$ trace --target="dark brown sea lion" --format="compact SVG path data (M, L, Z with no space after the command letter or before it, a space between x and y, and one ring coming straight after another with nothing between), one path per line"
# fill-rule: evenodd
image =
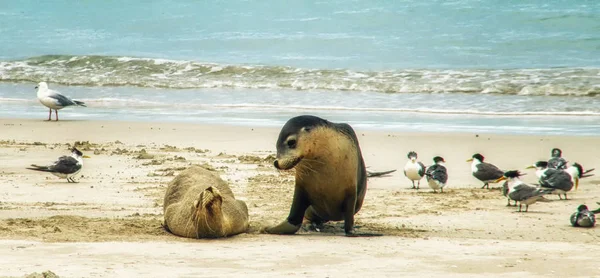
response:
M295 234L301 226L304 218L317 225L329 221L335 221L344 220L344 231L347 236L357 236L354 232L354 215L361 209L367 188L367 173L356 134L350 125L343 123L333 123L315 116L304 115L292 118L283 127L276 142L277 156L274 165L277 169L286 170L296 167L294 196L288 218L277 226L266 228L265 232L275 234ZM379 234L360 234L364 236L370 236Z

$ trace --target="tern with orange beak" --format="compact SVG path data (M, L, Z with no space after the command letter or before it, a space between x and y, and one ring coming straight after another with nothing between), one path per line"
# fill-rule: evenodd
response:
M503 176L504 172L494 165L489 163L484 162L484 158L480 153L476 153L466 162L472 162L471 167L472 175L476 178L484 183L482 189L487 187L489 190L489 182L494 183L498 179Z
M536 176L538 177L540 186L542 188L552 190L552 194L557 194L561 200L563 199L561 195L562 193L565 197L565 200L568 199L567 194L574 186L574 182L570 174L566 171L552 168L548 168L548 162L544 161L539 161L534 164L526 168L528 169L535 168L536 170Z
M75 148L71 148L71 156L63 156L59 157L57 161L50 165L46 166L40 166L33 164L28 169L37 171L48 172L58 177L62 178L66 178L69 183L76 183L76 181L72 178L79 173L83 167L83 158L89 158L89 156L83 155L83 153Z
M522 205L526 205L525 212L527 212L529 205L533 204L539 201L543 202L547 202L551 201L543 197L544 195L551 193L551 190L538 188L534 186L529 185L520 180L521 173L516 170L512 170L504 173L505 174L494 182L499 182L505 180L509 181L507 182L508 189L508 197L513 200L519 202L519 212L522 212Z

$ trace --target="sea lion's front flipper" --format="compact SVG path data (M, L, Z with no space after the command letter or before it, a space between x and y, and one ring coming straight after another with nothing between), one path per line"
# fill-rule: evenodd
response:
M193 204L197 207L200 205L204 208L212 211L213 209L218 208L220 209L222 204L222 198L223 198L220 192L216 187L210 186L202 192L200 194L197 201Z
M293 234L297 232L300 229L301 225L294 225L288 222L288 220L285 220L278 225L273 227L269 227L264 229L264 232L271 234Z
M305 212L310 204L302 185L296 184L294 194L292 205L290 211L288 218L276 226L264 229L265 232L272 234L294 234L300 229Z
M383 234L367 233L354 233L354 215L356 200L356 194L350 193L344 202L344 229L346 237L366 237L379 236L383 236Z

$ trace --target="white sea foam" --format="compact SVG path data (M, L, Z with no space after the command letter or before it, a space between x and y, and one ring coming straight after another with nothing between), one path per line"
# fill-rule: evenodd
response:
M442 70L416 69L377 71L361 71L342 69L309 69L281 66L249 65L232 65L163 59L99 56L72 56L50 55L16 61L0 62L0 81L14 82L43 80L58 84L96 86L131 86L181 89L204 88L240 88L350 91L396 93L456 93L557 96L595 96L600 94L600 68L519 69L511 70ZM290 56L289 59L302 59L302 57ZM307 59L321 59L318 57L303 57Z

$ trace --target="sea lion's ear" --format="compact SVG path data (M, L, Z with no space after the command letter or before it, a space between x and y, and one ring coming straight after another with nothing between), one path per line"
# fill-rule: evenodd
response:
M199 202L200 201L196 200L194 202L194 207L198 208Z
M313 127L311 126L306 126L302 128L301 131L306 132L310 132Z

